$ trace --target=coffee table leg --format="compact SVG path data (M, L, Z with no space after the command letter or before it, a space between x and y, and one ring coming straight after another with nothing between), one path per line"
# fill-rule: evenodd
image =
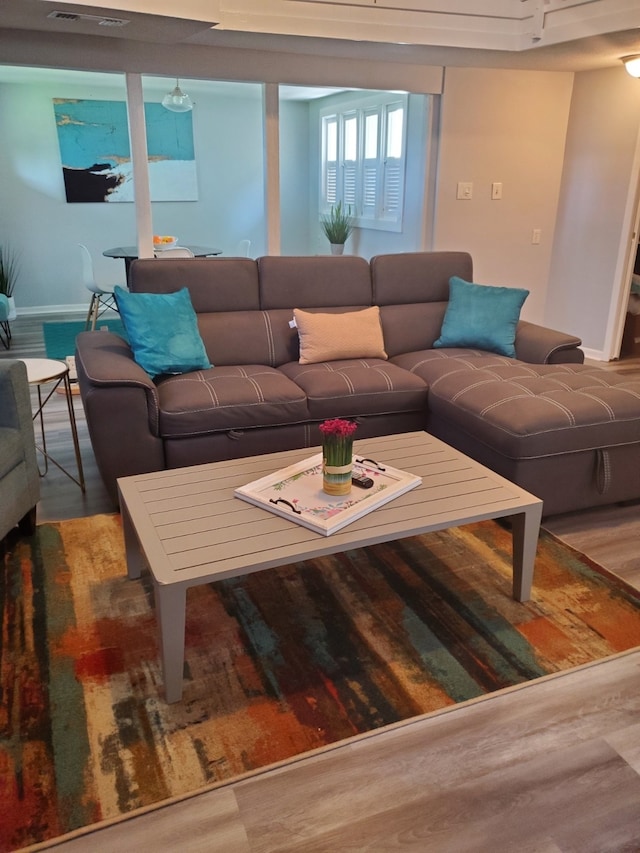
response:
M513 599L523 602L530 599L536 553L542 513L542 503L529 508L523 512L511 516L512 526L513 554Z
M157 616L159 625L159 635L165 687L165 696L167 703L178 702L182 697L185 638L186 606L186 588L179 584L163 585L154 582L154 590Z
M127 574L130 579L136 579L140 578L144 562L141 550L136 533L135 533L125 501L120 497L120 504L127 568Z

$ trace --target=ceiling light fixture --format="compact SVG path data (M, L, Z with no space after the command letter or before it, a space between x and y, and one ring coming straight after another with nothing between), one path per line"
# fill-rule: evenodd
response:
M636 54L623 57L621 61L623 62L628 73L632 76L636 78L640 78L640 54Z
M189 95L182 92L179 86L179 80L176 78L176 85L173 90L165 95L162 101L162 106L168 110L179 113L189 111L193 109L193 104Z

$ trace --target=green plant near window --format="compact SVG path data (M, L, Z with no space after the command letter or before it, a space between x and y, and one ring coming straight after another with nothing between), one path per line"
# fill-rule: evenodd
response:
M351 205L346 211L340 200L337 204L333 205L329 214L321 216L321 225L324 232L330 243L336 245L340 245L344 244L352 232L354 227L351 212Z
M18 274L18 260L17 255L11 246L0 246L0 293L12 298Z

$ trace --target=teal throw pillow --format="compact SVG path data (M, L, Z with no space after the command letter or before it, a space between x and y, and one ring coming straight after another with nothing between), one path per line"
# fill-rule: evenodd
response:
M161 374L178 374L211 367L198 327L196 317L187 287L169 294L143 293L132 293L117 285L114 290L117 305L136 361L151 377Z
M440 336L433 344L434 348L449 347L466 347L477 348L515 358L514 342L521 309L529 293L527 289L479 285L467 282L455 276L449 280L450 297L444 318Z

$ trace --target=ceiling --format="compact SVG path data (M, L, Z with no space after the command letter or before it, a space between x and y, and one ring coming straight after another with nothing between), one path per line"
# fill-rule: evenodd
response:
M177 12L175 0L112 0L109 6L88 5L82 0L0 0L0 21L6 35L19 30L36 31L54 36L71 34L162 45L195 45L213 48L220 47L437 65L583 71L615 66L623 55L640 52L640 0L181 0ZM509 45L506 49L479 45ZM55 11L63 17L50 17Z

